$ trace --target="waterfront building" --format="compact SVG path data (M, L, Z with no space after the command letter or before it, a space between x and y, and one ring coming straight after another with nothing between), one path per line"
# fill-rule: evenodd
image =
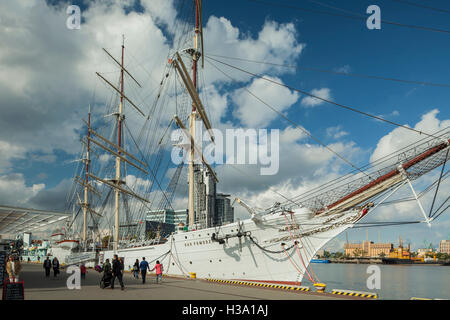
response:
M216 182L214 178L207 168L200 166L195 166L194 171L194 217L195 225L200 229L204 228L208 228L214 226L214 221L217 220L215 216L216 187Z
M441 253L445 253L450 254L450 240L441 240L439 246L439 252Z
M25 245L25 243L23 249L22 256L21 256L23 261L43 261L47 255L47 252L49 248L49 244L48 241L42 240L31 240L29 244Z
M432 253L433 251L433 249L431 248L419 248L417 251L417 256L419 257L423 257L428 253Z
M234 208L231 206L230 195L226 194L218 193L216 194L215 205L215 210L214 223L213 221L214 226L218 226L226 224L231 223L234 221Z
M188 214L187 213L187 209L177 210L168 209L165 209L161 210L152 210L147 212L146 221L159 222L165 223L168 224L177 225L181 222L186 223L187 221Z
M345 253L347 256L354 257L380 257L381 253L388 257L393 249L393 243L375 243L371 241L365 241L362 243L358 243L356 244L352 243L348 243L344 245Z
M145 232L146 236L149 232L159 232L162 237L169 235L174 232L179 223L187 224L188 214L187 209L178 210L166 209L161 210L152 210L148 212L146 218Z

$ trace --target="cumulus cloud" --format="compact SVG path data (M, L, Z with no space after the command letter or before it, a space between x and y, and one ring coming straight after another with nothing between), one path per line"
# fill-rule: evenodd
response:
M11 162L12 160L23 159L25 156L26 152L25 148L22 147L18 145L14 145L6 141L1 141L0 139L0 173L3 172L9 171L11 167Z
M229 62L231 61L214 55L242 58L260 61L269 61L276 64L286 64L296 60L300 55L305 46L297 41L297 31L292 23L280 24L274 21L267 20L256 37L249 34L241 32L238 28L232 25L231 21L223 17L211 16L205 26L204 31L205 54L222 61ZM279 74L288 72L286 68L276 67L272 65L256 64L250 65L246 64L245 69L248 71L260 74L270 71L275 74ZM228 82L231 80L214 68L209 68L209 70L205 70L205 79L210 82ZM241 72L231 69L211 60L209 60L233 78L239 81L248 81L250 76ZM232 65L241 65L237 62L233 61Z
M398 150L415 142L421 138L418 134L406 129L398 127L394 129L388 134L380 139L375 149L370 158L371 163L372 162L382 157L390 154ZM434 133L450 126L450 119L444 119L442 120L438 119L439 110L433 109L421 117L421 119L413 128L430 134Z
M13 173L9 174L0 176L0 204L13 205L19 206L25 204L34 197L41 191L45 188L45 184L34 184L30 186L27 186L23 174L17 173Z
M299 96L297 92L292 92L288 89L284 87L274 85L262 79L255 79L244 89L239 89L234 92L232 100L236 105L234 115L244 126L255 128L259 128L269 126L270 122L279 116L260 101L250 94L248 91L255 95L280 112L283 112L293 105L298 100ZM280 78L264 76L267 78L274 81L282 83Z
M324 103L324 101L310 96L306 96L308 97L304 97L301 101L301 104L306 107L314 107L316 106ZM323 99L330 100L331 98L330 89L328 88L323 88L319 89L313 89L311 92L312 95L319 97Z
M326 131L327 136L330 137L334 139L338 139L348 135L349 133L343 130L342 125L337 125L339 126L331 127L327 128Z

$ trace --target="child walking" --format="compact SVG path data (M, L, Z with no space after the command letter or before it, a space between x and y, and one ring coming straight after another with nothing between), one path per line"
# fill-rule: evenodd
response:
M162 279L163 265L158 261L156 261L156 265L155 266L151 271L155 270L156 268L156 282L158 283L162 281Z
M85 265L83 264L82 263L80 267L81 279L85 279L87 271L87 269Z

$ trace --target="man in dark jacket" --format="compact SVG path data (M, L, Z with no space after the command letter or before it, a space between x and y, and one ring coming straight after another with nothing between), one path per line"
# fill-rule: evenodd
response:
M50 275L50 270L52 266L52 262L50 260L48 256L47 257L47 258L48 259L44 260L43 267L45 270L46 277L49 277Z
M114 289L114 284L116 277L118 278L121 288L121 290L124 290L123 277L122 271L124 267L123 266L122 262L118 259L118 255L114 255L114 258L112 264L112 272L113 276L111 284L111 289Z
M148 263L145 259L145 257L143 257L141 263L140 262L140 267L142 279L142 283L145 284L146 276L147 269L150 270L149 268L149 264Z
M54 278L55 277L60 273L59 271L60 265L58 259L55 257L52 262L54 274Z

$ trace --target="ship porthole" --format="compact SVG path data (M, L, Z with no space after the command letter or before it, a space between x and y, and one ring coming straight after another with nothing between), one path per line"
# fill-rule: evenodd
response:
M190 264L192 264L192 261L190 261Z
M221 262L221 259L219 259L219 262Z
M210 260L210 263L212 263L212 260Z
M174 265L174 263L171 264Z

